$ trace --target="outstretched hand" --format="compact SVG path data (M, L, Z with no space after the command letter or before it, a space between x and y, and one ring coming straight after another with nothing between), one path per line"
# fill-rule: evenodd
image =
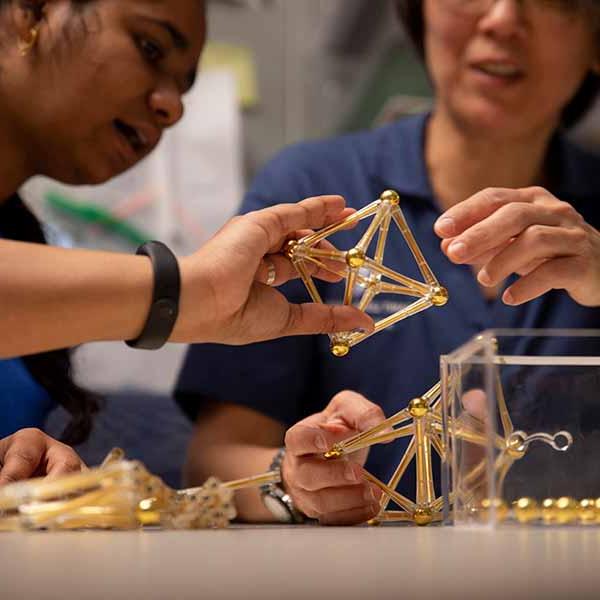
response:
M487 287L497 286L513 273L521 277L504 292L503 301L511 305L518 305L532 300L554 289L564 289L578 303L585 306L600 306L600 232L586 222L571 204L559 200L543 188L534 187L525 189L487 189L456 205L439 218L434 229L442 239L442 249L453 263L476 265L479 269L478 282Z
M370 317L352 307L312 304L292 304L279 292L273 288L298 276L292 264L282 253L288 241L304 235L307 229L318 229L347 217L352 211L345 208L345 200L338 196L324 196L305 200L296 204L279 205L232 219L206 244L195 254L181 261L182 291L180 315L173 336L173 341L243 344L294 335L329 333L359 329L371 331L374 325ZM315 267L310 275L331 281L331 274Z

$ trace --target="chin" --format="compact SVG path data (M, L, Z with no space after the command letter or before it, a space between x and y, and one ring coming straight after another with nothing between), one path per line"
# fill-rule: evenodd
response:
M122 166L99 161L96 161L91 164L78 165L70 174L72 181L67 182L76 185L99 185L105 183L127 171L129 169Z
M504 138L522 134L525 129L530 127L531 123L526 123L519 111L511 111L505 108L483 101L479 101L462 107L453 111L462 125L470 131L476 132L479 136L492 137L500 137Z

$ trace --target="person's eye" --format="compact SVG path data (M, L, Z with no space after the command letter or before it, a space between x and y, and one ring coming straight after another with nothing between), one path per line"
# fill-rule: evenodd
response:
M147 38L139 38L137 43L144 58L149 62L153 64L160 62L164 57L164 52L160 45L151 40Z

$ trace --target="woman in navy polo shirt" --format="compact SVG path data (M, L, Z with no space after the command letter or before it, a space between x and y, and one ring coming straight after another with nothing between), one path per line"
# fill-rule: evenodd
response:
M600 160L571 145L563 131L578 121L598 95L600 60L600 9L594 0L400 0L398 9L428 69L437 96L433 113L400 121L378 130L290 148L273 160L256 180L243 205L244 212L309 194L337 191L355 208L363 206L391 187L401 194L403 211L435 273L451 293L448 305L407 320L359 345L343 360L331 357L326 339L289 339L242 349L195 347L190 350L176 390L179 403L198 424L189 454L187 472L190 482L201 482L209 473L231 479L281 463L285 490L272 490L265 504L255 491L239 496L239 515L246 520L294 520L294 507L326 524L350 524L367 520L379 510L372 491L360 476L360 465L367 461L367 468L382 480L388 479L404 450L402 443L380 446L349 461L325 462L313 456L333 443L382 420L428 389L438 378L439 356L452 350L484 328L600 327L600 209L597 198L600 187ZM401 272L417 276L408 269L414 262L402 239L390 240L386 259ZM377 318L402 308L394 298L373 303L370 314ZM352 247L360 232L342 232L336 240L342 248ZM327 285L320 290L327 301L339 301L339 290ZM305 298L303 286L288 287L289 298ZM415 488L409 476L404 494ZM286 455L277 452L285 437ZM491 185L518 191L489 190Z

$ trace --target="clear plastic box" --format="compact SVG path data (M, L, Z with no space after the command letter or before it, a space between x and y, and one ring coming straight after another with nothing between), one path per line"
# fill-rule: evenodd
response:
M445 457L443 461L442 474L446 521L459 525L495 526L501 524L553 526L583 525L600 525L600 330L499 330L484 332L441 360Z

